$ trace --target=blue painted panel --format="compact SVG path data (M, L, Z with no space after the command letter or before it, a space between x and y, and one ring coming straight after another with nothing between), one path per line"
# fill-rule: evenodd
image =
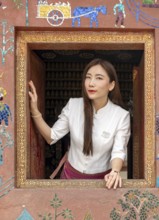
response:
M16 220L34 220L27 210L26 209L25 207L21 214Z

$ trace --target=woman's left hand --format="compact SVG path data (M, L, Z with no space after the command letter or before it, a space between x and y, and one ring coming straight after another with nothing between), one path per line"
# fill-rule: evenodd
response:
M121 187L122 185L122 179L120 175L120 172L114 171L112 170L109 174L105 175L104 180L105 178L106 186L108 189L112 188L116 189L117 187Z

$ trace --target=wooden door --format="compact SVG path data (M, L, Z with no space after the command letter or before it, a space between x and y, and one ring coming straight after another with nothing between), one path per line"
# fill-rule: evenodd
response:
M27 143L31 146L28 146L28 163L27 178L36 179L44 179L45 177L45 172L44 174L45 166L45 154L44 152L45 142L44 140L37 130L31 118L29 112L28 117L28 121L30 128L29 134L30 143ZM38 96L38 105L39 109L43 116L44 118L45 108L45 65L43 61L32 51L29 51L30 55L28 59L29 62L28 67L29 75L28 73L29 79L27 80L31 80L34 82Z
M133 127L132 131L133 141L133 179L143 179L144 177L144 59L142 58L139 66L138 67L134 67L133 74Z

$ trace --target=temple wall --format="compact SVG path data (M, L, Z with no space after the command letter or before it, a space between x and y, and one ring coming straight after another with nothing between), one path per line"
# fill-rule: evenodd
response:
M25 1L23 0L11 1L0 0L0 7L0 91L3 96L3 101L0 101L0 116L3 116L2 109L5 103L10 111L9 116L2 120L0 130L0 219L5 220L16 220L59 219L94 220L123 219L127 215L129 219L159 219L159 193L158 189L159 185L159 101L158 97L159 91L159 61L158 57L159 51L159 1L133 0L124 0L123 4L125 9L126 16L123 24L118 23L116 28L115 24L116 17L113 10L114 6L120 2L117 0L100 0L94 1L90 0L84 1L81 0L77 1L70 0L65 2L57 8L63 12L63 19L55 22L46 18L48 13L51 9L56 10L56 2L49 0L44 5L44 1ZM16 140L17 136L16 129L16 106L17 102L16 91L16 55L15 47L16 35L19 30L30 31L38 30L43 31L48 30L53 32L67 30L71 31L76 30L83 32L85 28L88 31L116 31L120 33L130 31L151 31L154 35L154 48L155 64L154 68L155 76L155 96L150 98L155 99L155 114L154 118L155 124L155 157L152 163L155 168L155 187L137 188L125 187L115 190L109 190L103 187L96 188L71 187L66 188L50 187L44 187L18 188L16 183L17 151ZM80 23L77 21L73 22L72 16L77 16L77 13L73 15L75 8L80 7L92 7L95 11L100 5L107 9L105 14L102 10L96 15L95 22L91 23L91 19L84 16L80 18Z

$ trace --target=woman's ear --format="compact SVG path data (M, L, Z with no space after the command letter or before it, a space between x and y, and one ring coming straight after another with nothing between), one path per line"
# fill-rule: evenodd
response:
M109 86L109 91L112 91L114 89L115 85L115 81L112 81Z

